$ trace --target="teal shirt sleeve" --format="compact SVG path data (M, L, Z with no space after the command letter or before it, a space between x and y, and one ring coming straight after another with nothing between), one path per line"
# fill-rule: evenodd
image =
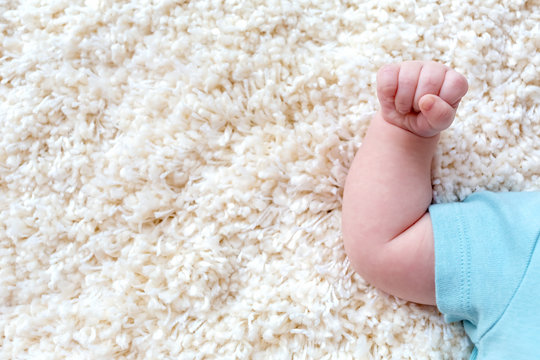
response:
M532 305L540 306L540 288L534 284L540 279L540 261L536 246L540 233L540 192L502 193L482 192L471 196L463 202L432 205L429 210L434 230L436 298L438 308L449 322L463 321L466 332L476 347L473 356L482 359L518 359L540 354L540 311L524 314ZM516 351L526 351L523 356L516 357ZM534 335L522 332L534 330ZM512 352L506 353L501 348ZM518 333L522 336L511 336Z

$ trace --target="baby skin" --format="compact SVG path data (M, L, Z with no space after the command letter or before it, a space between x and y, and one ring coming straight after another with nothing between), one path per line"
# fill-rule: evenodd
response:
M354 159L346 181L343 200L342 225L345 249L353 267L360 275L374 286L392 295L417 303L435 305L434 252L434 234L428 208L432 201L431 164L441 132L451 125L460 101L469 88L465 77L444 65L435 62L412 61L384 66L377 74L377 93L381 109L373 118L363 142Z

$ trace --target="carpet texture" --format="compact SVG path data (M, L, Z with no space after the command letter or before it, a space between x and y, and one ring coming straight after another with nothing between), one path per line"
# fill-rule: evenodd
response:
M347 170L377 106L374 75L384 63L413 59L441 61L463 73L471 84L452 128L443 135L433 168L435 201L454 201L482 188L496 191L540 189L540 4L538 0L371 1L305 0L196 1L0 0L0 358L5 359L234 359L466 359L471 347L459 325L447 325L434 308L405 303L375 290L352 272L343 250L340 228L342 189Z

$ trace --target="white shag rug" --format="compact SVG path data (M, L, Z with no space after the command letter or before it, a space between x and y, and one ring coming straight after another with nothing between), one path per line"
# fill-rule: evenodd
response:
M0 0L0 359L210 359L467 359L471 347L459 325L446 325L435 309L406 303L376 291L351 271L342 247L340 225L342 189L347 170L377 104L374 81L377 69L385 63L413 59L435 59L454 67L469 79L471 89L461 105L455 125L443 137L433 168L436 201L458 200L477 190L531 190L540 188L540 4L538 0L462 0L446 1L230 0L138 1Z

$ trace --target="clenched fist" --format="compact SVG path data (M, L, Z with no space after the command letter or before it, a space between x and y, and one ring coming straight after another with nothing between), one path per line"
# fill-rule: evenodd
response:
M461 98L465 95L468 89L467 81L464 76L442 64L434 62L418 61L409 61L405 63L386 65L379 70L377 76L377 92L383 119L390 123L422 137L433 137L451 125Z

